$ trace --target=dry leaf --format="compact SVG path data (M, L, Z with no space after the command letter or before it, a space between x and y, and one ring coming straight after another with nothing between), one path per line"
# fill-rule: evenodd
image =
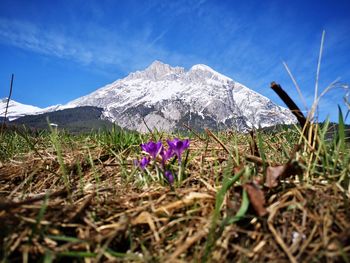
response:
M252 182L253 183L247 183L243 185L243 188L247 191L249 198L250 201L254 208L256 212L259 216L263 216L267 214L267 211L265 207L265 198L264 193L259 187L256 183Z
M283 165L273 166L268 166L266 170L266 177L265 186L269 188L272 188L277 187L281 179L284 179L289 177L293 175L299 175L303 172L301 168L297 162L287 162L287 163Z
M277 166L273 166L275 167L269 166L266 169L266 179L265 186L267 186L269 188L273 188L278 186L279 182L279 177L285 172L286 166L287 165L281 165Z

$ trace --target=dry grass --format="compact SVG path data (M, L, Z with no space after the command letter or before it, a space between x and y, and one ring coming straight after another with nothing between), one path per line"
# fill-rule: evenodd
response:
M331 178L343 172L339 169L333 174L327 174L319 167L306 171L311 152L299 152L295 158L303 168L303 175L309 174L308 178L292 176L283 180L274 188L261 187L266 200L266 216L258 216L251 204L241 219L229 224L223 224L225 218L233 217L241 207L243 186L248 182L263 180L264 172L258 162L247 161L245 157L250 155L250 137L233 133L216 134L217 140L209 136L202 140L196 138L191 140L185 180L173 191L165 183L151 182L146 185L139 182L141 171L134 167L133 160L140 157L140 151L136 145L117 152L102 146L93 140L87 140L83 143L62 143L61 147L65 170L63 170L54 147L37 145L37 153L31 151L0 163L0 219L2 223L0 237L2 262L65 261L106 262L201 262L207 252L209 262L350 262L350 222L349 193L343 184ZM263 136L265 162L274 165L286 163L293 148L292 138L282 133ZM219 207L220 214L217 222L212 222L219 191L225 176L231 176L245 168L244 174L225 194L224 202ZM206 249L209 234L214 236L214 243L211 250ZM66 173L69 183L68 188L62 174ZM237 163L230 166L230 157Z

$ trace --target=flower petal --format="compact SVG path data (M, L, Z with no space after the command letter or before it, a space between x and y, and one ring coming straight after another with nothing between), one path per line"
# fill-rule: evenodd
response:
M165 177L169 183L169 184L173 184L174 180L174 177L172 173L170 172L172 171L165 171Z
M139 163L141 169L144 170L146 166L150 163L150 159L146 157L144 157L144 159L143 157Z
M159 141L156 143L152 141L149 142L144 144L142 144L140 145L141 149L146 152L155 159L156 157L160 152L163 146L162 145L161 141Z
M167 141L168 144L170 149L176 154L178 158L179 164L181 163L181 156L184 150L185 150L189 147L189 143L190 143L189 139L183 140L179 140L178 138L174 138L172 141L168 140Z

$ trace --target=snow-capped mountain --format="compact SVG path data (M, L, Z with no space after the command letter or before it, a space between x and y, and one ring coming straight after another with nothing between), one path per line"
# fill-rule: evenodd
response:
M42 111L44 109L30 105L23 104L15 101L14 100L10 100L8 107L7 113L7 117L10 121L24 116L27 115L35 114ZM5 115L6 108L7 104L7 98L2 98L4 99L0 99L0 117L4 117Z
M167 131L172 131L183 128L183 123L198 129L208 127L213 129L224 128L235 128L240 131L245 131L253 127L264 127L282 123L289 124L297 121L288 109L276 105L272 101L241 84L203 64L195 65L188 71L181 67L172 67L155 60L146 70L133 72L125 78L118 80L95 91L90 94L74 100L63 106L65 108L81 106L95 106L104 108L103 117L111 121L116 122L119 126L144 132L147 128L144 121L149 128Z
M11 99L9 103L9 104L7 112L7 119L11 121L27 115L36 115L55 111L60 110L70 107L66 107L62 105L55 105L44 108L40 108L35 106L30 105L21 103ZM6 117L5 116L5 114L7 102L7 98L4 98L0 99L0 118Z

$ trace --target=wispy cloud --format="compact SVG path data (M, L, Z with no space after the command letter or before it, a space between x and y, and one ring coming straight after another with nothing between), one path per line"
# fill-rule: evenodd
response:
M11 20L0 18L0 42L20 48L43 54L68 59L73 59L84 64L90 64L95 58L92 50L84 46L79 42L72 38L70 38L57 32L45 30L34 24L26 21Z
M153 60L170 58L172 60L177 61L184 56L175 52L170 52L156 43L167 33L166 29L154 38L152 28L145 27L135 36L130 37L95 25L90 25L90 31L83 37L67 34L26 21L15 20L0 18L0 43L9 45L34 52L46 55L74 61L82 64L86 66L96 66L102 69L115 68L120 71L127 72L131 70L140 69L146 66Z

